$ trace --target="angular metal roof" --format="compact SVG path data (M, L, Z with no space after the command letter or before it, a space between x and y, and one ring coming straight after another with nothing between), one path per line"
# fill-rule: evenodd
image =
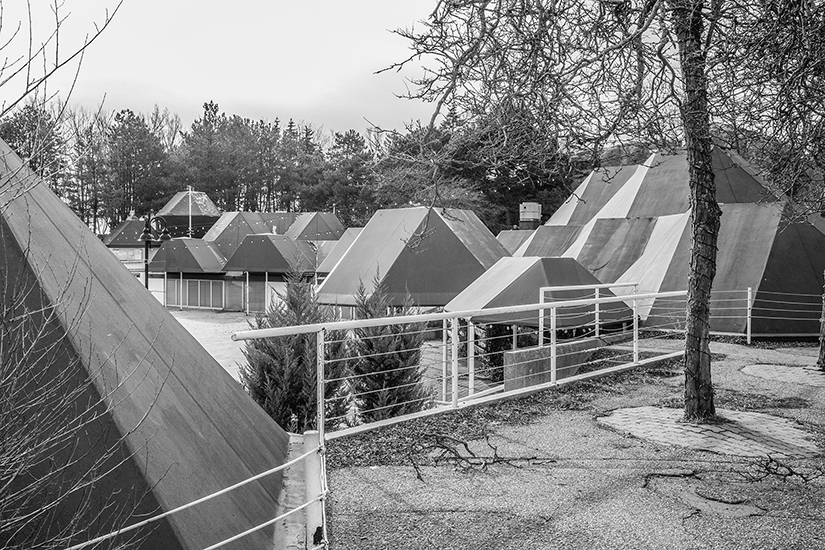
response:
M296 219L299 214L288 212L225 212L203 237L205 241L212 242L224 257L229 259L247 235L267 233L284 234Z
M311 241L338 240L345 230L343 225L334 214L326 212L312 212L299 214L297 218L285 233L296 240Z
M15 274L15 279L3 285L6 298L17 290L25 289L29 310L55 316L41 336L44 347L53 347L51 366L32 358L21 375L52 376L43 368L75 373L64 383L65 399L77 399L79 409L102 399L103 405L86 418L85 435L73 442L74 460L60 476L68 482L80 471L102 465L100 481L87 487L84 499L94 520L83 533L89 538L107 533L112 526L129 524L188 503L286 462L288 437L198 343L88 229L69 208L35 177L5 143L0 142L0 203L4 204L0 222L0 271ZM281 486L280 476L273 476L236 489L231 493L157 522L135 534L148 537L141 544L148 548L203 548L270 520L278 506ZM237 548L262 548L272 546L272 526L236 542ZM60 522L72 517L77 502L68 502L69 510L57 510L44 532L76 527ZM123 442L114 458L103 461L109 443ZM37 324L37 315L25 322ZM61 460L57 455L42 458Z
M328 274L343 257L357 237L361 232L363 228L348 228L336 243L334 247L325 257L318 266L317 271L320 274Z
M264 234L255 234L246 236L241 244L223 266L224 271L241 271L257 273L269 273L286 274L296 270L303 273L310 273L314 272L316 260L316 252L312 245L305 241L297 241L288 235Z
M444 310L453 312L538 303L540 299L539 292L541 287L554 286L597 285L601 282L573 258L504 257L446 305ZM594 322L593 306L560 309L556 324L560 328L570 328ZM481 316L473 317L476 322L511 324L526 326L538 326L538 312ZM622 320L632 320L632 312L623 302L601 306L601 318L603 322L614 322ZM594 297L594 292L586 290L563 290L547 292L546 301L560 301ZM607 289L600 289L600 296L605 297L615 295Z
M187 215L199 216L220 217L221 212L208 196L203 192L186 190L176 193L156 215L159 216L189 216ZM190 195L191 197L191 210L190 207Z
M223 266L226 260L213 244L200 239L176 238L163 243L151 260L149 268L152 272L183 273L220 273L224 271Z
M141 219L131 218L120 223L107 235L101 240L108 248L143 248L145 243L139 239L142 234L145 227L145 221Z
M385 282L391 301L400 305L408 291L416 304L423 306L443 306L499 259L508 255L507 251L472 212L460 210L443 210L439 208L416 207L414 208L379 210L370 220L344 256L334 267L317 291L320 303L350 305L355 304L354 295L361 282L369 293L374 287L374 279L378 276Z

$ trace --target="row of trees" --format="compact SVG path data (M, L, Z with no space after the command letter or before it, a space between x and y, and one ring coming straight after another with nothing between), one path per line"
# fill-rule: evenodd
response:
M293 122L254 120L222 112L215 102L205 102L202 116L184 130L179 117L157 106L149 116L126 109L112 114L32 100L0 119L0 137L7 141L73 210L83 221L100 234L135 212L138 216L160 209L173 194L189 185L207 193L223 211L335 211L347 226L363 226L377 209L422 204L474 209L494 231L516 224L519 201L540 201L548 213L565 198L568 180L549 167L560 158L539 159L529 151L511 152L505 157L494 152L503 137L488 122L465 124L452 115L434 131L417 125L402 132L377 131L366 137L353 130L326 134L309 125ZM543 137L525 120L523 130L539 141Z

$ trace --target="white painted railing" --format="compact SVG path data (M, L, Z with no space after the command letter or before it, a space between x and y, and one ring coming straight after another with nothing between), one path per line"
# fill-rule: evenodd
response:
M348 384L351 389L360 375L351 375L332 380L327 376L327 363L331 361L358 360L355 356L340 359L327 359L326 354L329 333L351 334L359 329L396 325L420 325L437 322L441 325L440 368L431 370L441 375L429 380L431 389L440 386L440 400L433 395L425 399L420 411L381 421L378 425L456 408L505 392L502 386L486 388L483 392L478 392L475 348L477 344L473 321L475 317L488 318L495 316L521 314L534 319L538 316L534 312L547 311L550 318L550 386L558 382L557 363L560 356L572 355L559 346L583 339L559 339L555 328L559 310L567 308L618 303L624 304L625 296L602 297L456 312L445 312L393 317L332 322L308 325L249 330L232 334L233 341L316 333L318 403L330 403L324 397L327 383ZM324 406L319 406L317 424L322 443L339 432L348 433L365 429L364 425L358 426L356 416L327 418ZM638 315L633 315L625 321L632 326L632 352L627 354L625 365L640 364ZM635 309L637 303L675 298L684 299L686 291L634 294L632 300ZM505 393L511 395L534 391L535 386L527 385L519 391ZM364 395L354 394L346 396L352 400L354 409L358 409L357 400ZM428 365L418 364L408 368L430 371ZM460 373L462 363L466 367L466 376ZM469 332L462 341L461 331ZM459 387L466 377L466 388ZM387 371L374 373L378 376L385 375ZM519 324L517 319L507 324ZM435 329L424 329L423 332L431 332ZM396 350L400 353L413 350ZM576 364L568 369L581 367Z
M301 505L262 523L209 546L202 550L216 550L260 530L275 524L293 514L310 507L314 504L323 502L328 492L326 481L324 461L322 447L318 445L309 449L303 454L283 464L245 479L225 488L188 503L109 533L69 547L67 550L81 550L113 539L119 536L148 526L160 520L219 497L243 486L274 474L301 462L312 460L315 456L320 456L321 470L319 492L309 496L308 500ZM323 538L326 542L326 530L324 526Z

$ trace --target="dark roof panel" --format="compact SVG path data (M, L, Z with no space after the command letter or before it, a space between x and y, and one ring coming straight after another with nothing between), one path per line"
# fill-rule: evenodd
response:
M257 273L269 273L286 274L296 270L305 273L313 273L315 268L315 250L308 242L295 240L288 236L269 233L250 235L246 236L241 244L224 265L224 271L241 271Z
M88 392L96 392L105 401L100 414L88 418L88 437L78 438L75 456L94 469L94 461L115 468L110 472L102 470L103 479L91 486L84 498L92 513L121 515L122 525L186 504L285 462L289 438L200 345L52 192L27 169L4 143L0 142L0 159L4 168L0 238L7 253L0 256L0 271L22 273L29 300L41 300L44 309L54 305L54 330L47 333L62 349L54 354L56 369L75 372L66 382L89 382ZM150 548L203 548L270 520L279 503L281 481L278 475L241 487L226 496L160 522L157 530L148 529L143 546ZM124 439L125 447L117 460L104 462L100 434ZM251 548L271 547L273 528L250 534L243 542ZM93 397L91 393L75 393L83 387L65 384L67 398ZM55 512L55 529L73 527L59 524L61 518L73 518L74 509ZM106 532L109 525L104 519L85 533L89 538ZM67 481L76 473L72 467L85 468L82 462L72 463L63 474ZM145 492L150 508L156 503L159 509L134 508ZM99 511L100 503L112 504L111 499L126 505ZM42 362L34 362L30 368L42 369Z
M214 245L201 239L178 238L164 242L155 254L150 263L150 271L156 272L179 273L220 273L224 271L223 266L226 260L218 251Z

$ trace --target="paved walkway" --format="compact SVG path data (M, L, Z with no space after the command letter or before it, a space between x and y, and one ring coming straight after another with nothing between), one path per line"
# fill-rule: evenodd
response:
M597 421L614 429L641 438L663 444L679 446L721 454L742 456L810 457L818 454L816 444L808 438L808 434L794 422L767 414L719 409L717 413L724 421L713 424L698 424L683 422L683 410L652 407L647 406L617 410L606 416L598 418Z

